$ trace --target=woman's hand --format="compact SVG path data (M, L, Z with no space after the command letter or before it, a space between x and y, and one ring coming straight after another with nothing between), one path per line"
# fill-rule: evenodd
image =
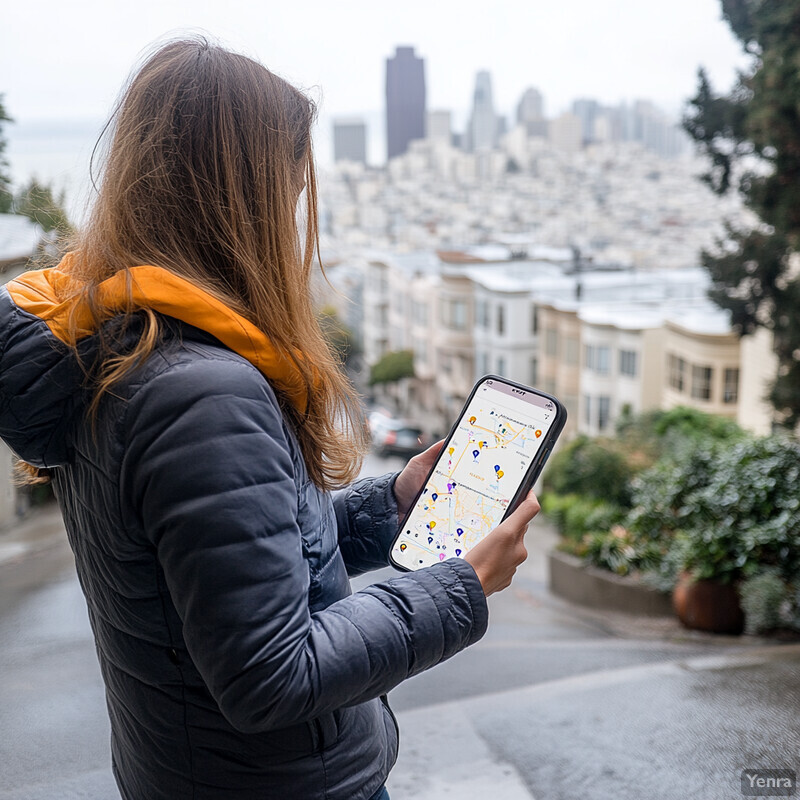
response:
M397 477L394 487L394 492L398 508L398 521L401 522L410 508L411 504L422 487L424 481L432 467L441 450L444 440L440 440L423 452L409 460L406 466Z
M528 556L523 540L528 524L540 510L539 502L532 490L514 512L466 554L463 559L473 566L487 597L492 594L505 588L510 584L517 568Z

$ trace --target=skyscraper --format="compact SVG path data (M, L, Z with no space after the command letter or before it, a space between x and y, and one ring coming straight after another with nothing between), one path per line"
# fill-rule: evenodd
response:
M425 138L426 106L426 97L424 67L424 60L416 56L413 47L397 46L395 55L386 61L386 108L387 160L406 152L410 141Z
M601 111L601 106L595 99L583 98L573 101L572 108L572 113L581 119L583 141L587 143L595 139L595 122Z
M469 149L476 152L489 150L493 149L497 141L498 123L493 104L491 77L489 71L481 71L477 72L473 101L473 107L468 130L469 138Z
M533 87L529 87L524 92L517 106L517 122L524 124L541 120L544 118L544 104L543 97L540 91Z
M544 115L544 99L542 93L534 87L529 87L524 92L517 106L517 124L524 126L527 136L546 138L548 134L548 123Z
M362 163L366 163L366 125L363 120L356 118L335 119L333 126L334 144L334 162L347 161Z

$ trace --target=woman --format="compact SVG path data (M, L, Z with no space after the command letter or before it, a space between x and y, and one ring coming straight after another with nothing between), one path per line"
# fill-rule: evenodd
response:
M113 119L113 134L96 203L72 253L55 269L27 273L0 292L0 433L23 460L51 478L65 521L94 631L111 720L114 775L125 800L312 798L356 800L388 796L382 786L397 754L397 729L383 695L404 679L436 664L482 637L487 623L486 595L505 587L525 554L521 535L539 508L533 495L469 555L351 594L347 575L383 566L399 519L420 487L437 448L412 460L400 474L350 483L358 473L366 435L356 397L328 350L313 316L308 285L316 239L316 190L309 137L314 107L301 93L253 61L201 41L172 41L149 58L126 88ZM295 211L305 187L305 247L301 247Z

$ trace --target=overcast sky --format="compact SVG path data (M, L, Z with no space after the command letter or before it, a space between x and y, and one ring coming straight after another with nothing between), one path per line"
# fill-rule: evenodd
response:
M717 84L726 89L747 61L721 18L719 0L466 0L284 0L136 0L132 2L65 0L18 1L5 4L0 39L0 89L10 113L21 122L36 119L104 117L133 64L153 41L181 31L200 30L257 59L303 88L314 88L326 116L383 109L384 60L398 44L412 44L425 59L429 108L467 109L477 69L491 70L498 112L510 114L525 87L533 84L543 90L548 115L564 110L575 96L593 97L608 103L644 97L675 113L695 87L697 65L704 64Z

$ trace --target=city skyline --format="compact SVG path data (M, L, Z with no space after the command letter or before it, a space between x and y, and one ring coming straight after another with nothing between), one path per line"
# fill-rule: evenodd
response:
M359 114L334 117L331 129L334 163L346 159L379 167L407 152L411 141L426 139L445 141L466 152L490 152L499 146L504 135L521 126L528 137L538 137L558 142L571 151L591 143L614 141L638 141L666 156L677 156L689 147L689 141L681 129L679 116L671 117L648 98L640 97L614 105L607 105L584 95L574 98L564 112L554 115L545 114L546 96L537 86L527 86L509 113L495 107L491 70L482 69L475 74L471 109L467 112L454 112L453 107L431 109L426 102L426 77L425 60L417 56L414 47L397 45L394 56L385 59L386 91L381 121L376 114ZM343 127L350 129L357 126L364 145L356 157L344 156ZM320 142L317 137L317 155Z

